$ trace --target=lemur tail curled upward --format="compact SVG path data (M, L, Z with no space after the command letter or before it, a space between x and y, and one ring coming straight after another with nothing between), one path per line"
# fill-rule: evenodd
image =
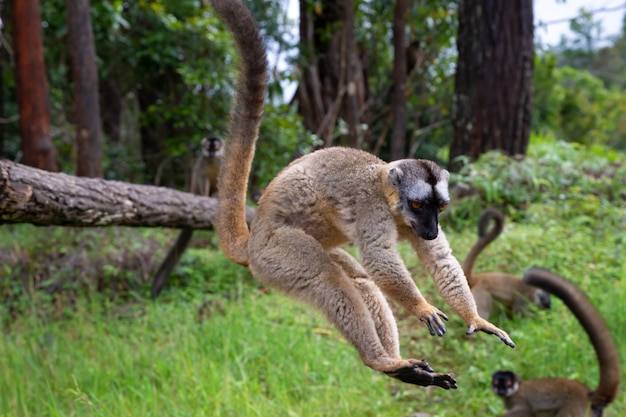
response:
M226 256L231 260L244 266L248 266L248 250L249 230L246 221L245 211L247 186L263 111L267 77L267 64L266 51L256 22L248 9L240 1L224 0L212 0L211 3L215 11L226 25L232 34L241 59L237 92L230 114L229 136L225 142L224 159L218 178L218 190L237 190L233 192L219 194L219 212L215 228L221 246Z
M473 271L475 263L478 257L483 250L501 234L504 228L504 215L498 210L494 208L489 208L484 210L479 220L478 229L478 234L479 238L467 255L462 265L463 270L467 278L470 287L473 287L476 283L473 277ZM493 226L491 229L487 229L491 222L493 222Z
M614 401L621 379L620 362L617 347L605 322L586 295L576 286L564 278L549 271L539 268L531 268L525 272L523 280L527 283L540 288L560 298L571 311L577 319L586 332L596 353L599 364L599 382L597 387L590 396L590 400L594 416L601 416L604 407Z

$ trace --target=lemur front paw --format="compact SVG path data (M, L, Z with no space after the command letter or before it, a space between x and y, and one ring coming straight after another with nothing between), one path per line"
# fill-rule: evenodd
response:
M437 335L442 336L446 333L446 328L445 324L442 320L448 321L447 315L442 312L438 309L433 306L429 305L427 307L423 307L418 315L418 318L427 325L431 336Z
M502 342L514 349L515 343L511 339L507 333L489 322L479 317L475 322L469 324L466 334L470 335L478 331L482 331L488 334L492 334L498 336Z

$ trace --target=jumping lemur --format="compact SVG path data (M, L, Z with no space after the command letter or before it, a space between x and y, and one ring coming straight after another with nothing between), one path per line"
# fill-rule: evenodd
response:
M217 179L223 153L222 143L221 139L214 137L208 138L203 138L201 142L201 152L194 162L192 170L190 192L197 195L217 197ZM169 251L166 257L160 266L153 280L151 296L156 299L166 284L170 274L182 255L191 239L193 233L193 229L183 229L180 233L176 241Z
M518 277L502 272L490 272L474 274L473 270L475 262L481 252L502 233L504 226L504 216L500 211L494 208L484 210L479 221L478 230L479 239L473 246L463 262L463 269L476 302L479 315L485 319L489 318L494 300L505 306L510 311L515 313L527 311L527 303L531 301L540 308L549 309L551 304L550 295L541 289L526 284ZM493 221L493 227L488 231L488 226Z
M408 240L435 280L440 293L468 325L467 334L482 331L497 335L506 345L514 346L507 333L480 317L463 272L438 224L438 214L448 205L448 172L427 160L400 160L388 164L371 154L357 149L337 147L318 150L293 161L272 180L260 198L254 220L248 229L244 215L247 185L263 111L267 72L266 53L255 20L240 0L212 0L213 7L232 33L241 58L241 71L233 106L222 166L218 179L220 194L216 232L223 251L230 260L248 267L259 280L311 305L322 311L359 353L365 365L405 382L424 386L433 385L447 389L456 388L456 381L448 374L435 373L426 361L400 358L397 325L383 293L395 300L425 323L432 335L444 335L447 315L425 301L395 248L399 239ZM360 249L361 264L338 246L353 241Z
M594 391L579 382L562 378L546 378L522 381L518 374L512 371L497 371L492 376L492 389L495 394L502 397L507 411L503 417L529 416L582 417L587 416L602 417L603 409L615 399L621 378L619 355L613 339L604 321L585 294L577 286L560 276L541 268L533 268L526 271L523 278L525 282L543 289L561 299L572 312L587 333L596 353L599 363L599 383Z

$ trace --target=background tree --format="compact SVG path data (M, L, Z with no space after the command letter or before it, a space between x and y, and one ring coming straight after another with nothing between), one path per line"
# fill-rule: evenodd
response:
M101 125L98 86L98 77L96 65L96 56L93 38L89 0L66 0L68 37L72 67L74 90L74 121L76 133L77 157L77 168L76 172L78 176L103 177L102 160Z
M401 157L429 158L445 164L451 156L462 154L471 159L493 146L471 148L468 141L456 155L450 145L454 130L470 120L479 141L498 137L508 146L515 134L495 125L493 114L510 128L525 131L526 111L510 112L511 107L523 108L523 97L514 98L514 91L525 91L526 83L515 70L528 67L529 52L512 54L513 30L521 27L521 16L510 9L522 3L496 4L484 10L499 31L470 55L470 65L460 56L456 97L453 101L457 50L454 45L459 20L468 19L455 0L406 0L406 23L393 25L398 3L379 0L300 2L305 19L294 23L285 16L285 0L249 0L269 48L272 68L266 110L252 181L259 188L293 157L321 144L314 134L330 143L357 146L389 160ZM229 38L205 2L194 0L156 0L149 2L123 2L106 0L91 4L102 119L103 173L106 178L185 188L197 144L202 136L223 133L230 103L237 58ZM536 49L532 131L548 132L566 140L623 146L626 128L620 117L624 113L625 43L621 34L615 39L600 39L593 16L582 16L573 35L580 42L566 41L569 51ZM50 134L59 153L57 159L64 172L77 171L74 102L65 0L49 0L41 4L44 47L49 85ZM0 56L4 69L4 156L19 159L21 135L17 121L16 74L10 49ZM5 37L11 45L14 40L12 2L1 2ZM406 77L402 96L394 87L399 80L403 49L416 59ZM478 66L475 57L486 57L490 39L499 47L490 55L507 62L497 69L484 59ZM406 117L403 124L397 116L395 100L406 102ZM588 55L585 61L565 60L581 51ZM462 92L460 85L471 83L479 88ZM469 78L468 68L478 68L476 78ZM488 119L489 123L487 134L478 126ZM298 93L286 98L285 85ZM453 107L460 120L450 124ZM462 97L475 100L465 107ZM473 26L466 24L463 29L468 35ZM289 56L285 66L278 56Z
M15 62L15 81L19 106L21 146L23 157L23 162L28 165L51 171L57 171L56 152L50 136L50 125L48 83L44 58L40 13L39 0L16 0L13 7L13 19Z
M343 41L349 26L350 14L346 12L347 2L313 2L302 0L300 4L300 37L298 65L301 70L301 80L298 91L297 102L307 128L324 139L325 145L336 143L349 144L351 122L342 102L349 86L354 85L359 104L358 146L388 159L412 156L437 158L436 151L439 141L446 142L445 125L442 121L449 109L452 56L448 51L456 29L455 9L456 2L436 0L413 1L400 3L400 10L404 9L404 22L395 24L394 31L389 23L395 20L395 3L379 0L358 2L354 4L354 36L359 63L349 76L342 76L346 69L341 57L347 57L343 49L352 43ZM401 133L399 129L402 120L392 116L392 108L403 109L391 102L404 99L394 94L397 75L393 69L401 67L406 49L411 45L419 45L420 65L415 66L407 76L405 89L400 89L406 101L406 122ZM396 143L393 158L391 148L391 142ZM399 120L397 128L393 128L394 119ZM354 78L354 84L350 84L350 77Z
M460 166L458 156L467 156L473 161L481 154L490 150L499 149L508 155L525 154L529 140L531 123L531 92L533 61L533 17L532 0L518 0L502 2L461 0L459 4L459 26L457 40L458 56L453 107L453 122L454 134L450 149L449 162L451 169L456 170Z
M218 136L223 134L228 114L237 58L229 36L206 3L195 0L156 0L149 2L133 2L101 1L91 5L94 38L97 55L104 148L103 167L105 177L185 188L190 174L189 169L201 138L210 134ZM71 78L68 71L67 25L65 19L64 0L49 0L43 6L44 32L51 79L53 126L55 141L59 146L64 170L73 170L72 152L74 148L72 99L67 93ZM259 156L275 161L275 167L259 167L254 176L262 182L290 160L298 146L305 150L313 137L302 130L298 115L275 97L282 97L279 82L281 72L277 70L270 88L270 100L266 109L266 126L271 126L272 132L263 127L262 135L268 147L259 150ZM252 9L258 17L265 39L273 50L282 48L282 34L286 33L281 0L251 2Z
M361 142L359 124L361 118L359 113L365 102L367 89L360 60L356 54L355 25L355 6L352 0L312 2L300 0L300 44L302 76L298 91L299 107L306 127L320 137L326 146L331 145L333 140L333 129L339 118L347 124L348 136L348 144L353 147L360 147Z
M406 16L408 9L408 4L406 0L396 0L393 24L393 36L394 58L393 74L394 86L392 95L391 108L393 120L392 132L390 140L390 160L396 160L404 158L405 154L406 138L407 133L406 126L407 114L405 93L406 91L406 77L408 64L406 51L407 47L405 38L406 24Z

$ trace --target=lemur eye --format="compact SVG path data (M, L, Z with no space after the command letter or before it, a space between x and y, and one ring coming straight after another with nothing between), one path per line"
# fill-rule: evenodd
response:
M444 203L439 206L440 211L442 211L446 209L448 204L446 203Z
M422 204L416 201L411 201L410 204L413 209L420 209L422 206Z

